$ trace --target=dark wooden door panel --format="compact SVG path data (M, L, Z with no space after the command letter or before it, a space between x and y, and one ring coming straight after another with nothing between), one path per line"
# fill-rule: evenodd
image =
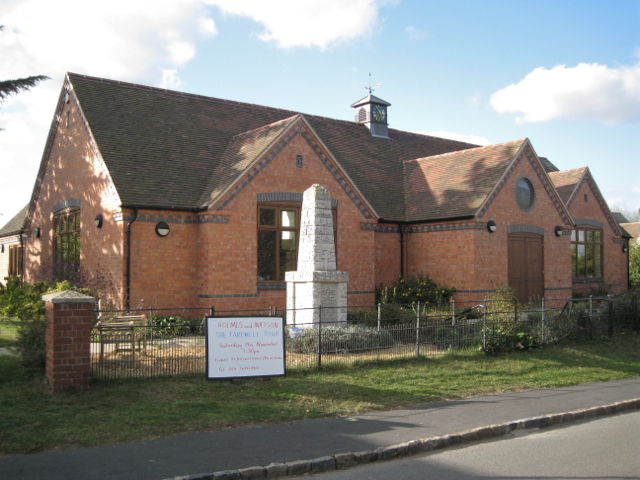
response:
M528 303L531 299L542 298L544 286L543 273L543 251L542 236L533 234L511 234L508 238L508 264L509 274L508 276L509 286L515 290L519 301L522 303Z

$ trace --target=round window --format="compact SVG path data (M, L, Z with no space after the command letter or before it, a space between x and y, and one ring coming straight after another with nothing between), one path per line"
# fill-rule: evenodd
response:
M518 181L516 185L516 189L515 194L517 203L519 207L525 210L531 208L534 200L534 194L533 187L530 181L523 178Z

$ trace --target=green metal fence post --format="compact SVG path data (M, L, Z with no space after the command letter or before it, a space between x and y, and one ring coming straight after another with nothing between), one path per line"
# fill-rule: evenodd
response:
M545 342L545 298L543 297L541 301L542 309L542 316L541 321L542 325L541 326L542 330L541 335L541 342L544 346Z
M456 324L455 311L455 301L452 297L451 299L452 313L452 326L455 326Z
M487 303L485 298L483 312L483 351L486 351L486 335L487 315Z
M417 305L416 329L416 356L418 359L420 352L420 302L418 302Z
M322 341L322 306L320 306L319 309L318 333L318 339L317 362L317 367L320 368L322 363L322 345L321 347Z
M609 337L613 337L613 300L610 298L608 299L609 303L608 313L609 317L609 327L608 331Z

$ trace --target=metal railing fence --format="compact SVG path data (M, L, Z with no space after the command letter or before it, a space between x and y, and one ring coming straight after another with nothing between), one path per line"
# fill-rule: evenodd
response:
M565 340L611 336L628 332L640 333L640 317L636 296L618 297L589 298L550 302L540 301L537 305L525 308L515 302L500 300L469 303L355 306L348 307L346 323L322 321L322 317L335 319L337 315L326 306L319 309L319 322L314 324L285 325L286 369L306 369L332 365L345 365L364 362L437 355L459 350L474 349L495 353L503 350L524 349ZM215 311L211 309L149 309L128 312L137 315L145 312L150 320L148 325L123 334L101 337L95 329L91 344L93 378L150 377L183 374L204 374L206 370L206 347L203 317ZM264 310L216 311L215 315L275 315L287 318L289 311L272 308ZM124 313L123 312L96 312L96 319Z

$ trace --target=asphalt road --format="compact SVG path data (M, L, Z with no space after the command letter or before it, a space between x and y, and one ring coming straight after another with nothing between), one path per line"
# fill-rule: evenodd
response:
M36 453L28 455L0 456L0 480L67 480L73 478L85 480L157 480L187 475L268 465L273 462L290 462L349 452L359 452L409 441L451 434L489 425L497 425L522 419L582 410L640 398L640 376L629 379L550 389L536 389L481 396L423 405L412 408L383 412L374 412L346 417L306 420L290 423L183 434L161 439ZM636 454L640 452L640 443L636 442Z
M389 480L436 479L440 480L507 479L640 479L640 412L632 412L562 427L533 431L506 436L501 439L406 458L388 462L377 462L346 470L318 474L311 477L316 480ZM290 478L310 478L306 476Z

